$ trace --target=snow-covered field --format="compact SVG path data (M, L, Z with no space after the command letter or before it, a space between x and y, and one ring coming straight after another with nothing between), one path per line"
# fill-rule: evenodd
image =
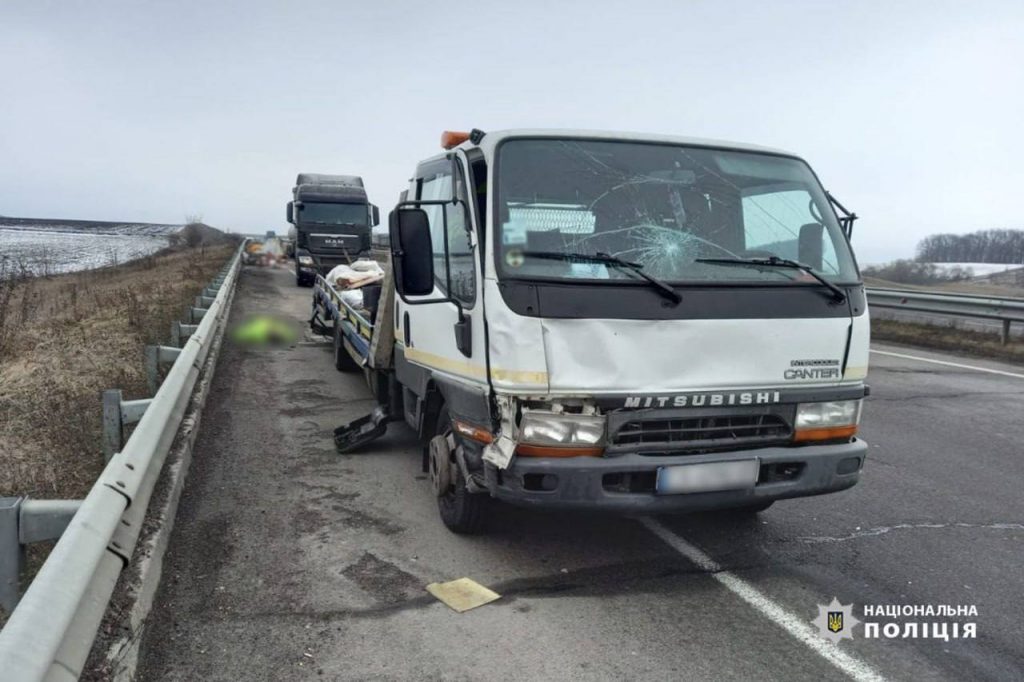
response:
M65 224L47 222L38 224L29 224L20 219L16 225L7 224L0 218L0 271L8 273L26 270L35 275L47 275L119 264L148 255L168 246L170 236L181 226L141 224L94 224L69 222Z
M985 277L1010 270L1018 269L1022 266L1018 264L967 263L933 263L938 269L948 272L956 268L963 270L971 270L975 278L980 277Z
M971 279L981 279L1009 271L1021 269L1024 265L1018 264L970 263L972 262L955 263L935 262L921 264L934 266L940 272L948 274L957 269L963 272L970 270ZM876 263L861 263L861 268L876 267L885 267L889 262L880 262Z

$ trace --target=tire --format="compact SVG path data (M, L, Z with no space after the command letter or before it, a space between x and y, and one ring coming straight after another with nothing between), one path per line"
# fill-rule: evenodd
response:
M332 335L333 339L333 345L334 365L336 370L347 373L352 372L359 368L343 345L342 338L341 328L339 323L335 322Z
M448 529L457 534L478 534L484 529L491 498L485 493L471 493L467 490L462 472L456 463L454 482L450 492L437 498L441 520ZM437 419L434 435L445 435L451 432L451 425L447 408L442 406Z

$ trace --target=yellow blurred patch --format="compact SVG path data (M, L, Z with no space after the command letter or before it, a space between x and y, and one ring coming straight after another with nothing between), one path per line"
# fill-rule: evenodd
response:
M266 315L259 315L247 319L237 326L232 333L232 337L235 342L243 345L258 346L285 346L293 344L299 336L294 324L290 321Z

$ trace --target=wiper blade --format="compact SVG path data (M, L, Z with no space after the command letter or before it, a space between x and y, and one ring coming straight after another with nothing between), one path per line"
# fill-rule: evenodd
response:
M846 295L844 291L821 275L809 266L792 260L773 256L765 259L719 258L697 258L694 262L710 264L732 266L743 266L761 268L781 268L797 270L808 274L832 292L834 302L840 303L846 301Z
M605 264L631 271L648 282L663 296L677 304L682 301L682 296L668 284L644 271L642 264L625 260L609 254L600 252L592 254L539 251L532 251L528 250L522 252L522 256L544 259L566 261L578 261Z

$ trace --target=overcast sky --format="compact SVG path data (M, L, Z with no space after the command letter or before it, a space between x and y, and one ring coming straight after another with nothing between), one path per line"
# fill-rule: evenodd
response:
M751 142L788 149L807 157L829 190L861 215L854 241L862 263L911 256L919 238L937 231L962 232L991 227L1024 227L1019 198L1024 180L1024 1L995 2L644 2L531 2L220 2L0 2L0 215L178 222L191 213L218 227L251 232L286 228L282 213L297 171L359 174L386 214L418 160L436 152L442 129L547 127L637 130Z

